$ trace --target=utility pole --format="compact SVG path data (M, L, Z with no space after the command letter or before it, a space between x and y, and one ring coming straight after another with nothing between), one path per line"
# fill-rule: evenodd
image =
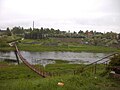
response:
M20 64L18 55L16 50L14 52L17 60L18 66Z

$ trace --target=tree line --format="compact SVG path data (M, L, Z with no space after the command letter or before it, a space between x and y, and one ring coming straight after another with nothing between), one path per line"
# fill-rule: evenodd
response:
M74 32L70 32L70 29L67 33L67 31L62 31L58 29L57 30L53 28L45 28L41 27L40 29L38 28L31 29L33 28L23 29L25 28L18 26L20 27L15 27L17 26L13 27L10 31L9 26L6 30L6 34L9 36L13 35L11 34L17 35L23 37L27 39L39 39L51 37L62 38L94 38L94 35L96 39L97 37L101 38L105 38L110 39L120 38L120 33L117 38L117 33L111 32L104 33L98 32L91 30L90 31L88 30L85 31L79 30L79 32L75 32L74 30Z

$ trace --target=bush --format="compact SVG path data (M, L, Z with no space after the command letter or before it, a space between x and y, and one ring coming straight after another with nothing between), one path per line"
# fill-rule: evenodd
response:
M118 54L114 55L111 59L110 57L111 62L110 60L110 66L120 66L120 54Z
M9 45L6 43L0 43L0 47L7 47Z

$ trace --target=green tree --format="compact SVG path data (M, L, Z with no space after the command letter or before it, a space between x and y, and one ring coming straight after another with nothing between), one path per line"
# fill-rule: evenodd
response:
M11 36L12 35L10 30L8 26L7 28L7 32L6 32L8 36Z
M11 30L13 33L14 34L19 34L17 35L24 34L24 29L19 26L20 27L13 27L13 29Z
M74 30L73 34L77 34Z
M79 34L83 34L84 33L81 29L78 33Z

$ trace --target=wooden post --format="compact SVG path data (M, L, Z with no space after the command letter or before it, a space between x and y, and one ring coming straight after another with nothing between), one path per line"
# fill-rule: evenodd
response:
M75 69L73 72L74 76L76 73Z
M17 53L16 49L14 52L17 60L18 66L19 64L19 58L17 54Z
M94 71L94 66L92 66L91 68L92 74Z
M96 67L97 63L95 63L95 69L94 74L96 74Z

